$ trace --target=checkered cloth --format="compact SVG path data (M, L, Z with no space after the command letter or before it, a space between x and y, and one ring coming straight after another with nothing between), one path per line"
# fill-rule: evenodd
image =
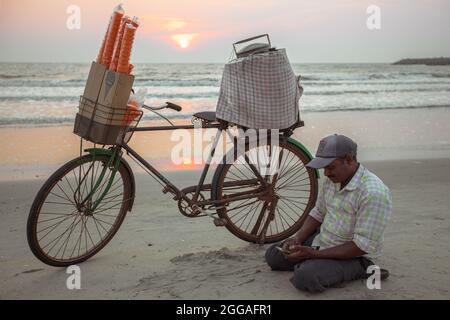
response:
M299 77L295 77L284 48L278 50L270 51L235 60L225 65L223 73L216 113L217 118L246 127L258 129L283 129L291 127L299 120L299 100L303 91L302 87L298 84Z
M313 218L322 223L319 235L315 237L312 245L324 249L340 245L352 240L359 248L367 253L366 257L374 259L381 255L385 227L392 213L392 200L390 191L378 177L360 164L359 168L348 184L340 191L340 184L335 184L328 178L323 182L316 205L309 214Z

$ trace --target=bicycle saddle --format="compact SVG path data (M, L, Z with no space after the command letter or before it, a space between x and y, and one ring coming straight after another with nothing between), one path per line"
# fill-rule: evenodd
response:
M207 122L216 122L216 112L210 111L206 111L204 112L200 112L193 114L193 117L203 120Z

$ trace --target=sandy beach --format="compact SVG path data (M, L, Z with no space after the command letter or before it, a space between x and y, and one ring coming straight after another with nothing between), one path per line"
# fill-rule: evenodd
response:
M68 290L66 269L53 268L43 264L32 255L26 240L26 221L33 198L47 176L64 162L76 156L76 138L70 133L71 127L2 129L2 147L10 151L1 155L2 177L0 186L0 299L433 299L449 299L450 231L450 182L449 131L444 130L450 113L446 110L438 112L428 110L421 112L373 112L365 113L365 120L356 113L334 113L306 115L307 126L297 131L296 136L314 152L317 141L334 128L359 139L362 163L384 180L393 193L394 213L386 232L384 255L376 262L382 267L390 270L392 276L382 284L381 290L368 290L364 281L356 281L318 295L303 293L290 286L290 272L272 272L263 260L266 246L248 244L233 236L226 228L216 228L209 217L190 219L180 215L175 202L167 195L161 194L161 187L146 174L136 173L137 193L133 210L126 218L117 235L101 252L81 265L81 290ZM170 180L183 187L196 184L200 172L173 169L167 173ZM35 148L39 149L40 144L48 146L61 145L61 139L71 139L42 158L29 158ZM157 141L148 137L146 143L134 142L137 149L148 154ZM25 160L12 159L11 152L21 144L29 147L17 156ZM47 136L47 142L28 143L32 133L37 137ZM396 128L389 131L389 123L379 126L382 117L386 120L386 113L389 120L396 123ZM354 121L360 120L360 126L350 126L349 114Z
M367 167L377 173L392 188L394 203L394 214L386 233L384 256L377 261L381 266L390 270L392 276L382 284L381 290L368 290L363 281L356 281L339 288L332 288L322 294L314 295L297 291L289 282L290 272L272 272L264 262L264 250L268 247L248 244L236 238L224 228L216 228L209 218L190 219L180 215L170 197L161 195L160 188L151 178L142 174L137 175L138 190L134 209L127 217L115 238L97 255L81 265L81 290L67 290L65 270L46 266L36 259L29 250L26 240L25 229L29 207L35 193L41 184L41 180L0 183L1 222L0 227L0 299L433 299L449 299L450 231L449 200L450 159L431 160L412 160L373 162L366 163ZM170 179L187 184L195 184L198 172L169 173Z

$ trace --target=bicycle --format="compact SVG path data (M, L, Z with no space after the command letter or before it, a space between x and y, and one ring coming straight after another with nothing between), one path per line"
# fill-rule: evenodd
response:
M164 186L163 192L172 194L181 214L191 218L195 217L210 216L216 226L225 226L230 232L244 241L263 244L280 241L292 235L300 228L316 201L318 185L318 172L305 166L313 157L302 144L291 137L295 129L305 125L300 119L293 127L279 131L279 145L272 145L270 139L258 139L258 144L254 147L246 140L244 150L237 150L238 137L233 138L233 159L230 164L225 161L217 166L211 183L205 185L205 180L220 137L232 124L215 118L215 112L200 112L193 115L195 120L200 121L202 128L217 128L216 136L197 185L180 190L127 144L135 132L184 129L194 129L195 125L181 125L138 127L143 111L139 115L133 123L121 128L116 141L110 148L105 146L89 148L82 154L83 136L80 145L80 156L66 163L50 176L38 192L31 207L27 223L27 239L33 254L40 260L48 265L61 267L81 263L99 252L113 237L120 227L126 215L133 207L136 188L133 171L124 157L124 152ZM262 149L269 158L277 153L277 172L272 175L262 174L262 161L257 160ZM141 106L145 109L155 112L167 108L181 112L181 107L172 103L159 107Z

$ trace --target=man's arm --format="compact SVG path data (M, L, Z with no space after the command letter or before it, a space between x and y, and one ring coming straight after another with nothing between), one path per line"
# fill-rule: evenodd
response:
M305 221L300 229L293 237L288 239L283 242L283 249L289 251L289 247L292 245L301 245L305 241L319 228L323 221L325 214L324 185L323 182L320 187L319 192L315 206L309 213Z
M362 251L352 240L341 245L317 251L315 253L313 258L320 259L349 259L358 257L362 256L366 254L366 252Z
M309 247L296 245L291 248L294 250L294 252L286 256L289 260L294 261L301 261L307 259L349 259L359 257L365 255L366 253L357 247L353 241L349 241L341 245L321 250L316 250Z
M320 185L319 192L315 206L309 213L307 218L306 218L304 223L301 228L294 237L300 244L307 240L312 234L318 230L322 223L324 219L326 211L325 200L324 196L325 190L325 182Z
M308 216L305 221L300 230L296 233L294 237L299 243L303 243L305 241L320 227L321 223L311 216L308 215Z

